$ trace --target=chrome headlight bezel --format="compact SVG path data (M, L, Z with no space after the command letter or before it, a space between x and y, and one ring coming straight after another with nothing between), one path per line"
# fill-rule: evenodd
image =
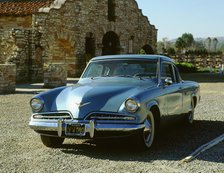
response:
M36 98L32 98L34 99L31 99L30 104L31 107L34 112L38 112L42 110L44 105L44 102L40 99Z
M140 103L135 99L132 98L128 99L125 101L125 107L128 112L133 113L137 112L140 107Z

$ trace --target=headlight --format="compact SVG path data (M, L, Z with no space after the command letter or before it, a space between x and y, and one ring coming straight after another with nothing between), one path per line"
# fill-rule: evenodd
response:
M133 99L129 99L125 102L125 106L128 112L133 113L135 113L139 108L139 103Z
M41 110L42 109L44 104L40 99L35 98L31 100L30 105L33 110L33 111L37 112Z

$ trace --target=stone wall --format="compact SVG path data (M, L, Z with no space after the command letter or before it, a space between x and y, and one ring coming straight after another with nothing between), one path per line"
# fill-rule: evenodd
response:
M1 63L7 63L16 64L17 69L17 73L16 80L19 82L23 81L27 81L29 78L29 53L30 49L29 46L30 46L28 41L29 39L30 32L29 30L15 29L11 29L9 30L5 30L0 33L3 33L0 38L1 47L0 50L1 51L0 55Z
M17 71L16 82L29 81L43 81L44 71L43 67L53 63L61 63L67 65L68 76L73 77L79 77L83 70L87 61L94 56L98 56L104 54L121 54L138 53L143 46L147 45L156 51L157 31L154 25L151 25L147 18L142 13L135 0L124 1L120 0L115 0L115 21L108 20L108 0L94 0L90 1L76 0L55 0L53 4L48 8L41 8L37 14L20 16L0 16L0 64L11 63L16 64Z
M31 28L32 20L32 15L26 15L24 16L1 16L0 19L0 29L5 29L18 28L22 29L23 28Z
M171 56L174 60L181 63L182 62L186 62L194 64L196 67L201 68L206 68L208 67L217 68L217 69L221 67L222 64L224 64L224 55L208 55L204 56L200 55L178 55L174 56Z
M33 81L42 81L43 79L43 70L42 53L42 49L39 45L38 37L39 33L34 30L30 29L22 29L13 28L9 29L1 29L0 32L0 63L3 64L11 63L12 64L16 64L17 69L16 82Z
M54 63L63 63L68 65L68 75L74 77L80 75L86 63L85 57L88 54L87 49L94 49L91 54L91 56L95 56L102 55L105 48L104 39L107 34L111 33L117 38L117 42L115 46L117 50L114 54L138 53L141 48L145 45L150 45L156 52L157 31L154 26L150 24L148 20L139 9L135 0L124 1L122 0L117 0L115 7L115 21L108 21L108 1L104 0L100 1L96 0L91 1L75 0L77 1L69 0L65 0L59 7L42 9L40 13L33 16L33 23L37 25L34 27L41 29L42 34L41 41L41 46L43 49L43 60L45 64ZM89 48L87 42L90 41Z
M16 65L8 64L0 64L0 94L14 93L15 91L16 75Z
M65 64L50 64L46 66L45 65L44 72L44 87L47 88L52 88L61 86L65 86L67 83L67 65Z

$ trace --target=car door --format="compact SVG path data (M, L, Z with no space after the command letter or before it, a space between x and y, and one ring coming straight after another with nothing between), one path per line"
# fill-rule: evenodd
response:
M177 115L181 113L182 113L183 103L182 85L180 81L180 79L174 65L171 63L167 62L163 62L162 65L161 77L166 95L166 101L167 115Z

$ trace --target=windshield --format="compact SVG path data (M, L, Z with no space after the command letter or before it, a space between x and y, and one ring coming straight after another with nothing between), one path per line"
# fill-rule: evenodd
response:
M85 71L82 77L82 78L86 78L105 77L132 77L149 78L156 79L157 77L157 61L155 60L106 60L100 60L102 61L97 61L91 62Z

